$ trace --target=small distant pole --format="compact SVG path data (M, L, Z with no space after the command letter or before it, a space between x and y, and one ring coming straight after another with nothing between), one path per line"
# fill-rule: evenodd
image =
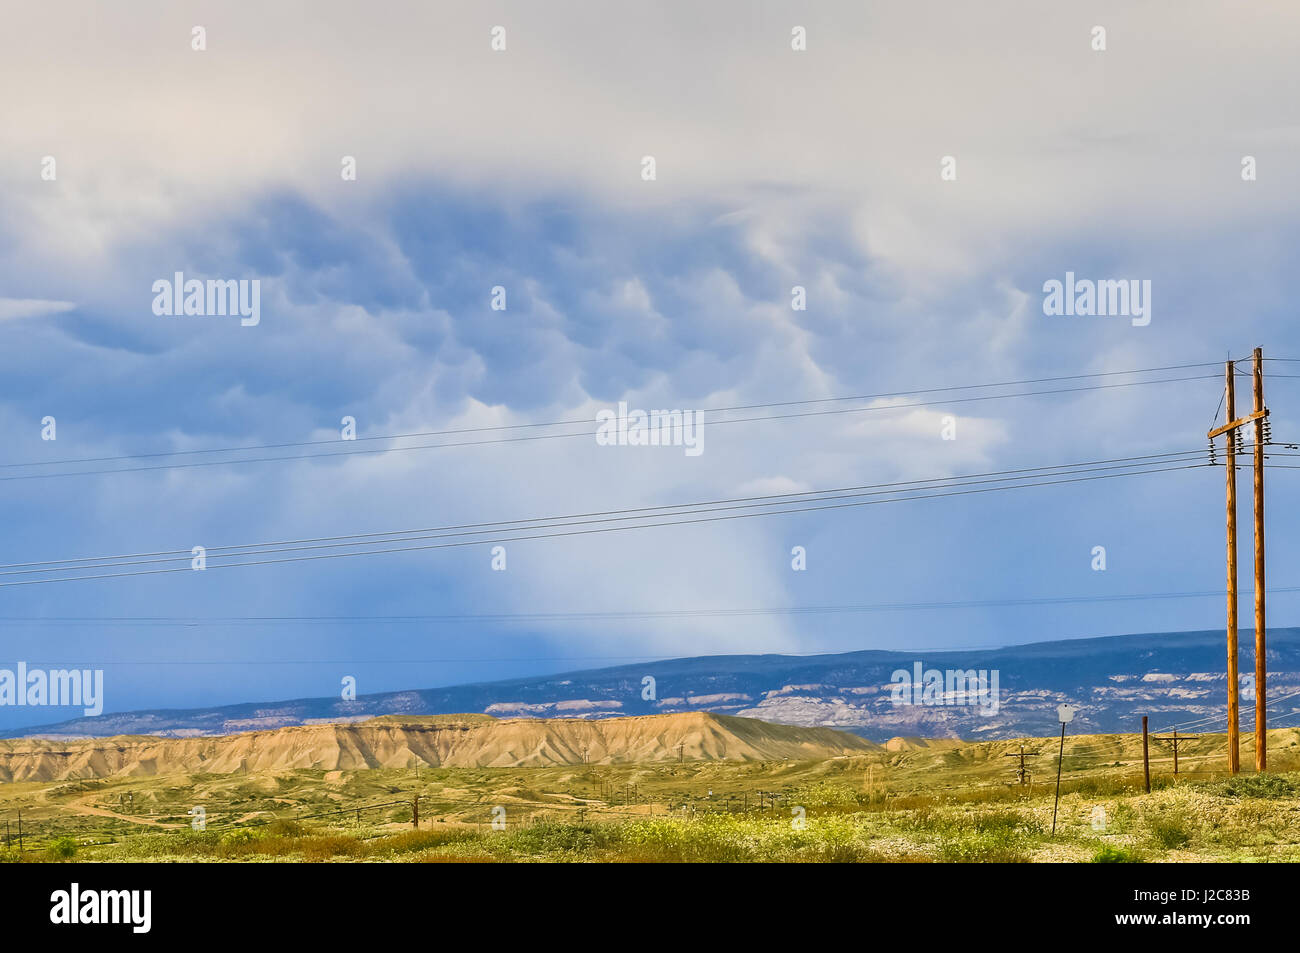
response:
M1142 716L1143 749L1144 775L1145 793L1149 794L1151 790L1150 783L1149 751L1148 734L1148 716Z
M1020 744L1018 752L1007 753L1003 756L1009 757L1018 758L1019 762L1017 773L1017 777L1019 785L1026 785L1028 777L1025 761L1025 757L1033 757L1038 756L1036 752L1025 753L1024 744Z
M17 824L17 828L20 852L23 852L23 842L22 819L21 810L18 811Z
M1164 742L1171 742L1173 749L1173 772L1176 778L1179 772L1178 747L1180 742L1188 740L1186 737L1180 738L1175 729L1170 737L1154 737L1153 740Z

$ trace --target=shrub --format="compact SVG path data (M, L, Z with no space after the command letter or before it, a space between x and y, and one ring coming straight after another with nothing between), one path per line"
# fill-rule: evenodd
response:
M1025 817L1017 811L1004 809L975 812L965 822L974 830L980 832L999 832L1037 834L1042 832L1041 824L1034 820Z
M48 847L47 853L51 859L62 860L72 859L77 854L77 844L71 837L62 837L57 839Z
M1280 798L1293 796L1298 792L1295 783L1288 779L1277 775L1257 774L1255 775L1240 775L1226 779L1213 786L1214 793L1229 797L1268 798Z
M940 857L945 861L963 863L973 862L984 863L1013 863L1028 862L1029 858L1023 849L1023 835L1015 829L1004 827L981 829L967 828L943 839L939 846Z
M304 836L306 829L304 825L296 820L282 819L277 819L272 821L263 828L264 836L271 837L282 837L291 838Z
M1193 838L1187 826L1179 817L1159 817L1152 820L1149 824L1149 832L1151 840L1158 846L1164 849L1179 849L1188 846Z
M296 845L306 862L322 862L338 856L360 857L366 853L366 846L355 838L347 836L319 836L300 839Z
M1139 852L1133 849L1114 845L1103 845L1094 855L1091 860L1092 863L1139 863L1143 861Z
M451 828L440 830L414 830L381 838L373 843L372 847L375 852L386 851L397 854L416 852L435 848L448 844L457 844L480 840L482 836L478 831L466 829Z
M794 791L788 798L789 803L801 805L810 808L822 808L857 809L871 800L866 792L859 791L847 785L830 781L821 781L816 783L802 786Z

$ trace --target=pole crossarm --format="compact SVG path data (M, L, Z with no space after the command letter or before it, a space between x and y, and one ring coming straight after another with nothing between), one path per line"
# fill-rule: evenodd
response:
M1207 435L1209 439L1213 439L1218 436L1232 430L1234 430L1254 421L1269 416L1269 410L1263 409L1210 430Z

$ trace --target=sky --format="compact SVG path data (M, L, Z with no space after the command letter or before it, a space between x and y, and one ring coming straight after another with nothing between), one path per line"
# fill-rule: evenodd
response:
M1293 262L1300 212L1300 11L1283 3L663 3L644 8L587 3L183 3L31 5L8 13L0 65L0 563L15 564L605 511L1203 449L1220 398L1225 357L1300 358ZM807 614L709 614L702 611L1220 592L1224 584L1223 469L1205 468L1032 489L507 544L505 571L494 571L489 545L158 575L0 587L0 665L103 668L106 712L334 695L349 674L364 693L524 676L680 655L947 648L1222 626L1221 596ZM593 436L130 472L51 475L125 464L29 465L135 455L134 467L197 459L136 455L310 442L328 452L351 416L359 438L588 419L611 407L711 409L1186 365L1192 369L1081 382L1179 381L893 409L908 397L850 403L870 410L727 424L705 412L705 448L600 446ZM1297 625L1296 475L1278 468L1269 472L1270 624ZM174 276L260 281L260 320L155 314L153 284ZM1078 277L1150 281L1150 318L1044 314L1044 282ZM1300 362L1266 365L1274 436L1300 439ZM63 720L72 709L0 708L0 729ZM452 616L396 625L373 616Z

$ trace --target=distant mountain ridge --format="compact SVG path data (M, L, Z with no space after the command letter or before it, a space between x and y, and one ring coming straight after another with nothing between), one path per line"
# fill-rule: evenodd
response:
M1133 635L1034 643L993 649L919 653L875 650L818 656L745 655L686 658L450 687L360 695L355 701L315 698L187 710L147 710L83 718L5 733L2 737L102 737L125 734L176 737L214 735L290 726L357 721L383 715L440 715L471 712L506 718L598 718L697 711L743 716L779 724L841 728L877 742L901 735L936 738L1002 738L1051 735L1057 731L1056 706L1067 701L1080 709L1073 726L1078 733L1132 732L1146 714L1156 729L1204 720L1199 730L1222 730L1226 712L1225 635L1218 630ZM896 704L890 678L897 671L913 672L918 662L924 670L997 672L999 693L996 713L975 704ZM1269 631L1269 698L1300 691L1300 629L1288 628ZM1252 645L1243 637L1240 672L1254 672ZM1272 706L1273 718L1300 706L1294 699ZM1251 701L1243 695L1243 724Z

